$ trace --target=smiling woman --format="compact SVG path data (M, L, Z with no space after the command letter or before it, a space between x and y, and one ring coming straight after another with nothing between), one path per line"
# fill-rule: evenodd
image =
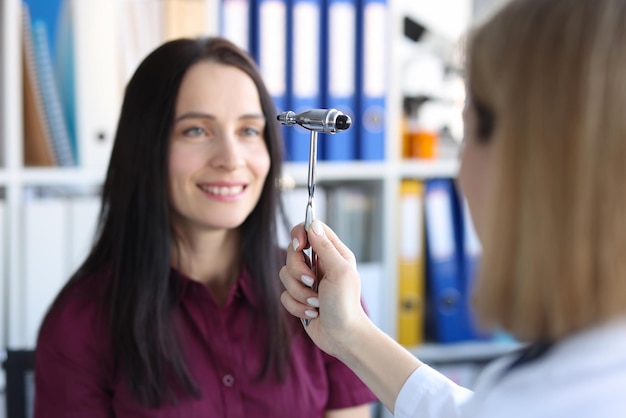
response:
M238 68L211 61L197 63L190 68L182 81L175 109L176 122L173 129L169 155L170 191L177 234L186 237L185 242L192 242L195 235L210 230L229 231L243 222L259 200L270 166L270 158L264 139L265 120L256 86L250 77ZM229 250L236 253L236 247ZM201 230L196 225L203 225Z
M225 39L201 39L172 40L156 49L141 64L128 84L105 184L95 246L54 302L41 327L36 354L35 417L224 417L370 417L369 404L376 399L346 366L319 350L304 333L299 320L287 314L280 304L279 268L286 254L277 244L276 222L281 194L276 185L281 172L282 150L274 106L254 63L247 55Z

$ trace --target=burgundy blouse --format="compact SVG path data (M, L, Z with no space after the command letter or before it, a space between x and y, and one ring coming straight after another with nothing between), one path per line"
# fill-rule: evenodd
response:
M183 292L174 315L182 338L181 343L189 368L201 391L200 398L184 397L158 408L143 407L132 397L122 374L116 367L107 338L106 309L102 309L100 286L89 285L93 280L85 280L74 287L53 310L42 328L36 352L35 385L35 418L165 417L223 417L320 418L325 411L362 405L377 400L367 387L342 363L318 349L305 333L297 318L287 315L295 335L291 341L291 357L289 371L285 381L258 380L266 338L266 319L251 285L252 278L244 271L231 291L227 303L222 307L218 306L207 287L183 276Z

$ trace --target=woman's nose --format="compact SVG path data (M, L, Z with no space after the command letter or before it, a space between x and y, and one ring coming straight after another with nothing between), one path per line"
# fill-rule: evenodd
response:
M241 166L244 162L240 146L235 135L224 135L217 141L211 161L211 163L214 167L223 169L232 170Z

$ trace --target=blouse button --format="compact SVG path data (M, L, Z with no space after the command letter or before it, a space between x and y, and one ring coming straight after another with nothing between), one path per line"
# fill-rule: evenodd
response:
M234 383L235 380L233 376L229 374L225 375L224 375L222 379L223 384L227 387L232 387Z

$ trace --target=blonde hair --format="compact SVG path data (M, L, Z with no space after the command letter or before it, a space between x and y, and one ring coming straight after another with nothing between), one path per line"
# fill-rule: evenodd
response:
M488 224L483 239L483 260L475 291L475 307L483 323L500 326L525 340L557 339L587 327L626 313L626 0L517 0L508 5L471 35L468 51L468 85L470 97L491 111L495 119L494 129L489 138L495 154L494 189L487 207Z

